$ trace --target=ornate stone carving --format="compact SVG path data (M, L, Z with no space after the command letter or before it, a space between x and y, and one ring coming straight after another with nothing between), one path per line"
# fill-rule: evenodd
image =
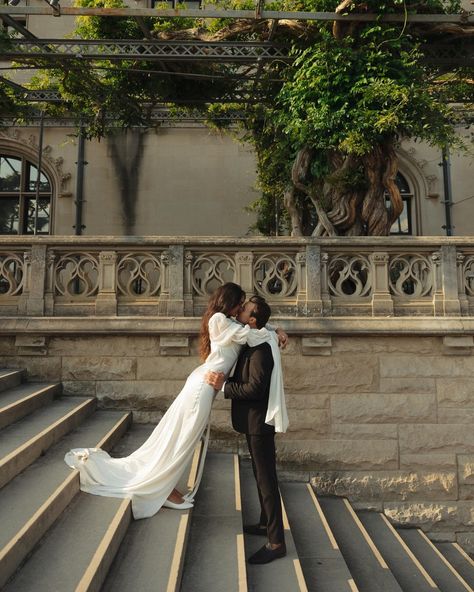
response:
M99 256L100 261L104 263L114 263L117 259L117 253L115 252L101 252Z
M463 260L462 265L462 276L463 286L465 293L469 296L474 296L474 255L465 256L464 262Z
M334 296L346 298L357 297L365 297L370 295L372 290L371 264L368 258L362 255L354 255L336 254L331 257L327 271L329 292Z
M23 293L26 253L22 257L20 252L0 252L0 298L7 296L17 296Z
M204 253L195 255L195 259L192 266L192 285L194 293L200 296L207 296L213 292L216 288L225 283L230 281L234 281L236 271L234 258L231 254L213 253Z
M190 251L186 251L184 256L184 260L185 266L187 266L191 265L194 259L194 256L192 252Z
M253 254L242 254L240 253L236 255L235 259L236 263L249 265L252 263L253 259Z
M54 278L55 293L60 296L71 298L89 298L97 295L98 289L99 268L98 253L72 252L60 255L56 264Z
M305 264L306 262L306 253L304 252L298 252L296 255L296 262L299 264Z
M296 262L296 254L291 255L282 253L270 253L259 256L256 260L254 266L254 287L257 292L264 297L271 299L277 297L287 298L292 296L296 293L297 285Z
M390 258L389 255L385 254L375 253L372 255L372 259L374 262L384 264L388 262Z
M63 172L62 167L64 161L62 157L53 158L50 154L54 151L51 146L47 145L43 148L42 157L42 167L43 171L50 175L53 181L57 193L57 197L68 197L72 196L69 186L72 176L70 172ZM16 153L24 155L35 164L38 160L38 150L37 135L31 134L26 137L17 129L9 129L0 129L0 146L5 146L5 148L12 148Z
M392 294L405 298L421 298L426 297L432 294L434 287L434 281L433 264L429 256L418 254L405 254L392 257L389 268L390 287Z
M119 257L117 268L117 286L119 293L127 297L134 298L141 298L157 296L160 292L162 281L162 262L159 254L148 252L139 252L122 255Z

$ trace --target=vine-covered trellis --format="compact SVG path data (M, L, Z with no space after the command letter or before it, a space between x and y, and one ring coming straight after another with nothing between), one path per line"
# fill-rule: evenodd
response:
M473 88L474 18L455 0L389 0L385 2L348 0L284 0L273 2L246 0L213 0L193 10L180 5L157 4L155 8L129 8L120 0L79 0L74 7L22 6L0 7L0 17L16 36L2 35L1 56L14 61L14 68L31 69L35 75L27 89L5 78L0 81L0 104L3 121L34 121L40 108L50 124L69 119L89 137L102 136L112 127L154 126L168 120L204 120L220 128L239 125L241 137L255 145L262 198L255 205L259 215L260 230L266 233L274 208L282 210L280 220L289 226L293 235L385 235L402 210L402 201L395 179L398 167L396 147L403 138L418 138L444 148L461 145L457 126L471 124ZM79 16L74 39L39 39L12 18L14 14Z

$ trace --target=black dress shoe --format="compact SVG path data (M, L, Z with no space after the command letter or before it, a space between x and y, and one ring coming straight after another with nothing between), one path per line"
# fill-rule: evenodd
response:
M276 559L286 556L286 547L284 543L279 547L275 549L268 548L266 544L261 548L254 554L248 558L248 563L253 564L264 564L269 563Z
M251 535L254 535L267 536L267 528L265 527L260 526L259 524L254 524L256 525L244 525L243 528L244 533Z

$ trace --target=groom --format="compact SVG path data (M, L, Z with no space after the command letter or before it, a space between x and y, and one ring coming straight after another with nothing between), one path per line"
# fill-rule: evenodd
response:
M252 564L264 564L286 555L281 503L276 470L275 445L275 428L265 423L269 397L270 383L274 363L270 344L265 342L255 347L244 346L237 361L233 376L224 383L224 373L207 372L206 381L217 390L223 390L225 398L232 400L232 422L235 430L246 435L254 473L256 479L261 511L259 523L255 525L244 525L244 532L248 534L267 536L268 542L247 560ZM240 322L253 328L260 329L266 325L270 317L271 309L264 299L254 295L243 306L236 318Z

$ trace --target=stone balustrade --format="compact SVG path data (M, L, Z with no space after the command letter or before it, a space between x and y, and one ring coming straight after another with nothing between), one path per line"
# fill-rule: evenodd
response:
M157 422L174 399L190 372L199 364L199 321L210 292L226 280L240 283L247 293L260 293L268 299L278 322L290 334L290 343L282 355L290 427L287 433L276 438L281 477L309 479L321 493L346 495L360 507L377 507L397 523L421 525L435 539L457 541L474 552L474 430L474 238L460 237L292 239L288 238L217 238L1 237L0 242L0 367L27 369L30 380L61 381L65 395L96 396L100 408L132 410L136 422ZM212 409L212 448L245 453L245 442L231 428L229 402L218 395Z
M0 316L64 317L69 316L107 316L200 317L211 292L226 280L239 283L247 293L258 293L266 298L277 316L312 318L333 317L435 317L472 316L474 309L474 239L467 237L452 238L434 237L401 238L365 237L323 239L278 237L267 238L123 237L0 237Z

